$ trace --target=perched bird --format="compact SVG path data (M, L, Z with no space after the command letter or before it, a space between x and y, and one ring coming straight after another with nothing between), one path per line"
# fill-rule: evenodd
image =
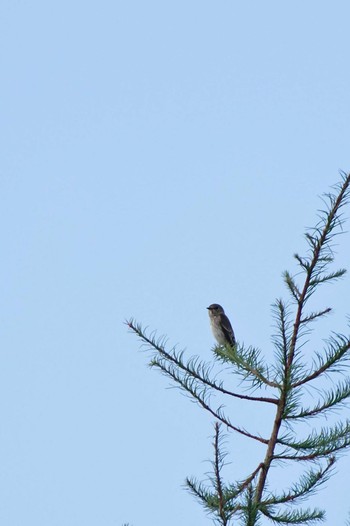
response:
M220 345L229 345L233 346L236 344L234 332L232 328L231 324L228 318L225 314L224 310L221 305L217 304L211 304L208 308L212 332L215 338Z

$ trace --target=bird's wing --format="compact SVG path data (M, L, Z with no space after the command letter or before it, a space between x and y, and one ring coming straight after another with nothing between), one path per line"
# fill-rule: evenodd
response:
M221 318L221 321L222 329L226 338L230 343L231 345L235 345L235 336L230 322L228 318L224 313Z

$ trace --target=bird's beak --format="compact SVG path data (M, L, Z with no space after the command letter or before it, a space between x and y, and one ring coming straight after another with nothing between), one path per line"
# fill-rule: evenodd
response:
M210 307L207 307L208 310L211 310Z

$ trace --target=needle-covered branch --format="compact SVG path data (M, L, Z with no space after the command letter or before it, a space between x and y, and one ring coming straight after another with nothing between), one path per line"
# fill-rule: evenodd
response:
M327 345L322 354L318 352L314 352L313 366L311 372L305 373L301 379L292 384L292 388L296 388L302 385L307 384L325 374L344 372L350 367L350 337L339 334L337 334L330 337L326 343Z
M326 308L321 311L311 312L311 313L306 315L300 320L300 324L304 324L317 319L326 315L331 312L332 309L330 308Z
M223 480L223 470L226 464L225 460L227 453L224 449L223 438L221 431L221 427L219 423L215 423L215 432L213 445L214 449L214 459L211 463L212 467L212 471L207 475L212 486L209 488L198 482L193 478L187 478L186 483L187 489L197 498L201 501L207 511L215 517L217 522L223 526L226 526L230 520L241 508L239 497L244 489L238 485L226 485Z
M213 365L200 360L198 356L192 357L186 362L184 360L184 351L178 351L174 347L168 352L165 347L166 341L164 337L156 337L155 332L149 336L139 323L132 319L126 322L130 330L136 334L146 346L146 350L150 350L155 354L149 365L153 366L159 366L160 362L163 366L168 362L169 366L165 372L178 384L182 374L187 375L206 386L220 393L244 400L277 404L277 398L261 396L254 396L246 395L229 390L224 387L223 381L217 381L215 377L211 376L213 369ZM177 373L173 377L171 372Z
M263 506L267 506L279 504L294 503L295 501L307 498L319 488L323 484L328 480L331 474L331 471L334 466L335 461L335 457L330 457L327 461L326 465L318 468L319 469L311 469L303 474L297 482L293 483L289 489L280 495L274 493L261 503Z
M283 274L283 278L292 296L296 302L297 303L299 302L301 297L301 293L295 280L287 270Z
M272 306L273 317L277 328L276 334L272 337L276 352L276 362L273 367L276 380L279 385L282 385L286 370L286 363L291 339L292 331L291 314L288 307L282 299L278 299Z
M253 347L246 348L237 344L234 346L216 346L213 353L222 361L236 366L236 373L244 378L244 380L250 381L253 387L263 387L261 386L278 388L279 385L269 379L269 370L265 363L260 357L261 352L257 349Z
M325 414L326 412L334 410L340 406L344 406L346 402L350 397L350 377L340 382L335 388L320 393L322 400L318 401L318 403L312 407L300 407L297 413L290 412L285 418L287 420L300 420Z
M350 446L350 421L346 420L345 422L339 422L329 427L323 427L319 430L315 430L303 440L297 440L285 438L279 438L276 443L299 452L301 456L306 453L310 456L326 457ZM282 458L277 454L275 458Z
M216 423L215 424L214 452L215 453L214 458L213 468L214 472L214 485L218 498L218 513L223 525L226 526L230 517L227 514L226 505L226 501L224 493L224 488L221 475L224 464L224 459L227 454L222 450L221 444L222 440L220 434L220 424Z
M301 266L305 274L305 280L303 286L299 288L301 292L297 304L298 306L296 314L293 333L290 347L289 362L290 364L293 360L303 316L303 309L307 301L322 282L333 281L344 275L344 268L324 275L325 269L333 262L334 258L332 246L334 236L338 233L336 229L342 229L343 218L339 211L349 202L350 175L343 174L342 181L335 187L339 192L335 195L331 194L326 195L327 202L326 209L320 211L320 220L318 224L306 234L306 239L310 247L310 255L303 258L298 257L297 259L307 263Z
M303 524L311 524L317 521L323 521L325 517L325 511L317 509L309 510L311 509L301 510L289 510L283 513L274 513L273 508L262 508L261 511L265 516L275 523L280 524L296 525Z

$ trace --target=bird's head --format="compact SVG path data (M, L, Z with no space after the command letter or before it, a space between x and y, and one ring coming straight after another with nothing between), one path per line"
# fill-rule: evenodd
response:
M215 303L206 308L209 310L209 314L213 315L214 316L225 313L224 312L224 310L221 305Z

